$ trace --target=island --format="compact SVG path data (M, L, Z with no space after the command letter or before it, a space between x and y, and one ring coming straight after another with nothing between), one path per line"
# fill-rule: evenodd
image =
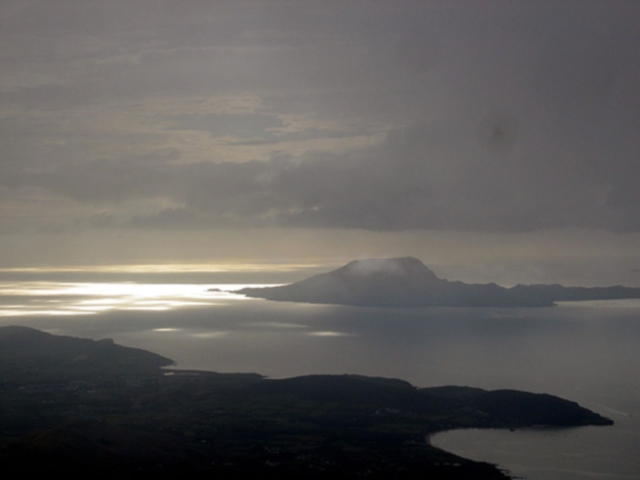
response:
M250 297L279 301L375 307L546 307L554 305L560 301L602 300L640 298L640 288L618 286L589 288L585 287L566 287L559 285L517 285L508 289L494 283L484 284L472 284L441 279L418 259L411 257L368 259L353 261L338 269L283 286L256 288L245 288L234 292Z
M315 375L284 379L269 379L254 373L223 373L163 369L174 362L152 352L120 346L109 340L98 341L54 335L27 327L0 327L0 462L6 471L18 471L25 476L42 474L87 475L100 478L142 478L147 474L157 478L294 478L326 479L337 477L384 479L506 479L510 476L491 464L464 459L430 445L427 438L435 432L458 428L487 428L572 427L588 425L610 425L614 422L567 400L550 395L508 390L491 391L461 386L418 388L403 380L352 375Z

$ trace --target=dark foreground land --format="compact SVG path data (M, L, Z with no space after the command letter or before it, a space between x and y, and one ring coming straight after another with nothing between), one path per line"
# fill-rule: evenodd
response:
M300 478L323 479L337 475L353 478L406 479L507 479L507 475L490 464L467 460L432 447L427 440L431 433L454 428L517 428L537 426L569 427L587 425L608 425L613 422L574 403L553 396L507 390L491 391L465 387L417 388L402 380L346 375L318 375L271 381L257 374L226 374L161 370L173 361L146 351L122 347L110 341L97 341L57 336L22 327L0 327L0 463L5 471L17 471L22 475L59 473L75 476L135 478L148 474L158 478L263 478L266 474L280 479Z

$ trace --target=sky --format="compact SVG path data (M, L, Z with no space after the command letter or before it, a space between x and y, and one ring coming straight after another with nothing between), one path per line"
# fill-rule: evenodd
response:
M161 0L2 0L0 7L0 268L27 265L251 259L258 261L318 260L325 263L372 256L414 255L463 279L482 280L492 275L507 282L569 278L575 283L640 283L640 4L636 1L356 0L165 1Z

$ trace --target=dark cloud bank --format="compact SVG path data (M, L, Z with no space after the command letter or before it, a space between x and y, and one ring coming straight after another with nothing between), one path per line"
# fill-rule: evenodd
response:
M640 203L640 190L633 179L634 167L613 166L606 157L558 163L515 152L519 127L516 120L500 115L481 120L476 132L472 123L445 126L418 124L391 133L378 145L346 154L308 153L299 157L283 156L264 161L179 164L171 155L61 166L36 172L18 171L5 177L14 184L40 187L89 204L112 206L146 198L166 198L176 205L150 215L110 219L142 227L249 226L282 226L377 229L384 230L422 229L464 229L518 231L563 227L579 227L636 231L640 225L637 214Z
M94 1L77 8L44 2L5 2L2 27L4 87L0 92L1 119L0 195L5 199L3 210L16 227L33 226L39 208L48 208L45 220L64 230L74 225L183 229L240 226L343 228L390 231L413 230L467 230L511 232L572 228L633 232L640 230L640 191L638 187L640 144L638 19L640 11L634 2L484 2L350 2L240 2L228 5L192 1L177 9L171 2L115 3L108 8Z

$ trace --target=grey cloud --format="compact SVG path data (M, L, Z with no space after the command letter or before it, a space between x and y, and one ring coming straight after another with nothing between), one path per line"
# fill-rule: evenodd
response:
M294 2L240 2L247 7L231 8L190 1L182 12L163 2L132 7L120 3L108 8L86 1L81 9L64 10L39 5L46 14L24 11L15 22L33 35L28 44L33 51L16 48L16 61L57 73L71 71L62 84L38 85L5 95L5 101L34 102L93 102L116 98L140 99L155 95L214 95L226 92L257 91L263 97L280 98L279 109L291 103L296 96L308 97L305 110L358 116L374 114L388 120L440 113L442 108L456 108L469 102L522 99L536 91L542 106L593 98L590 94L616 84L622 66L638 56L628 46L638 42L634 28L621 28L617 9L601 12L596 4L576 10L542 2L539 8L499 8L489 2L463 3L445 8L435 2L401 2L390 8L382 2L368 2L364 10L360 2L347 2L340 9L315 2L302 7ZM132 61L107 62L109 58L136 58ZM597 8L598 15L580 14ZM24 33L15 41L24 46ZM36 35L42 28L48 35Z
M305 128L298 131L290 132L273 132L265 131L260 137L244 140L234 140L227 143L228 145L237 146L274 145L282 142L301 141L315 139L341 139L350 138L367 135L374 133L369 129L365 128L345 130L340 130L324 129L312 127L313 128Z
M624 172L610 173L606 159L554 177L554 172L563 167L561 157L557 164L537 163L535 158L518 150L517 145L509 152L489 152L478 140L472 125L454 123L438 125L419 124L394 132L378 145L343 155L312 153L299 157L286 157L240 163L214 163L178 164L173 159L101 161L78 166L67 166L48 172L24 175L23 182L55 191L84 202L123 205L140 199L164 198L180 206L133 218L133 224L143 227L175 226L286 226L370 229L374 230L453 229L520 231L562 227L585 227L635 231L639 228L637 218L640 196Z
M121 222L124 226L147 229L160 229L174 228L178 229L193 228L200 228L204 219L185 208L171 208L169 209L164 209L156 213L148 215L137 215L125 222Z
M295 131L284 131L285 122L276 115L271 114L251 113L240 114L234 113L216 113L214 114L186 114L164 117L172 123L169 129L181 129L207 132L213 137L231 137L230 145L267 145L287 141L296 141L312 139L334 139L347 138L360 135L371 134L369 130L362 128L355 128L338 130L334 129L311 127L299 128Z
M283 127L283 121L274 115L256 114L232 114L228 113L222 114L218 113L216 114L188 115L185 114L166 118L173 123L173 128L204 131L209 133L215 137L233 136L244 137L259 137L265 135L274 136L269 130Z
M82 202L97 204L104 203L122 203L128 199L161 196L162 189L168 186L172 173L171 161L176 158L176 152L165 152L152 155L133 157L116 161L102 160L80 163L71 163L59 165L21 168L14 166L9 177L0 178L0 183L7 187L37 187L59 193Z
M616 2L603 7L601 2L515 2L506 7L500 2L328 2L169 2L85 2L63 6L49 2L3 2L1 72L14 83L0 92L3 153L0 182L9 190L25 186L43 189L99 208L110 204L113 216L96 216L94 224L178 228L224 225L257 225L365 228L375 230L427 229L530 230L573 226L636 231L640 228L640 190L637 185L640 145L638 20L640 11L632 2ZM276 157L285 142L369 136L386 132L384 141L345 153L345 147ZM208 145L194 140L193 132L208 132L214 138L230 137L221 148L244 153L229 156L240 163L226 163L213 152L210 163L199 161ZM256 98L255 104L236 114L205 103L210 99L235 95ZM125 132L91 119L113 110L138 113ZM315 121L292 126L283 119L293 116ZM132 159L129 146L148 155ZM165 148L176 150L166 157L156 152ZM143 213L133 204L146 202Z
M417 86L406 81L397 69L421 70L431 60L425 59L435 41L418 39L404 33L404 21L411 21L416 35L422 30L416 17L426 18L420 8L389 8L371 3L364 11L356 2L338 10L318 4L301 8L293 2L250 2L248 8L206 7L206 3L190 2L183 12L176 12L166 3L127 8L122 4L105 8L94 2L86 2L78 9L53 8L37 3L15 15L13 24L21 26L19 32L7 28L5 35L9 43L16 44L12 58L33 73L38 69L51 76L51 83L21 86L18 92L5 93L5 101L47 103L57 102L75 104L117 98L141 98L159 94L211 95L229 91L256 90L264 94L325 91L325 102L334 93L371 88L387 91ZM437 18L428 24L438 25Z

